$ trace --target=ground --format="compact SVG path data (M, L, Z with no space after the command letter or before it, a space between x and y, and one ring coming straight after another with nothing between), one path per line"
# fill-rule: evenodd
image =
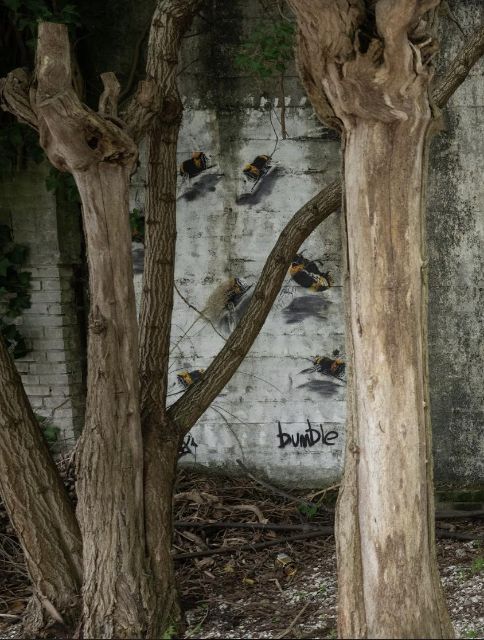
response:
M249 478L229 479L184 471L180 473L175 500L176 533L174 539L174 551L183 609L188 620L184 638L336 638L336 566L334 537L313 531L322 527L331 528L335 491L294 492L284 497ZM437 520L439 530L438 557L443 584L457 635L462 638L484 638L484 512L465 518L449 512ZM21 553L5 514L0 509L0 637L14 637L29 595L29 588ZM203 555L222 547L231 553ZM441 536L466 536L477 540L445 538ZM182 558L182 554L199 554L199 557ZM284 528L274 530L266 528L275 524ZM245 544L252 548L233 552ZM231 528L217 528L222 522Z

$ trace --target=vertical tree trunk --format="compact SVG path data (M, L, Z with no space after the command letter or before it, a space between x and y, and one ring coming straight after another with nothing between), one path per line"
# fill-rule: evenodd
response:
M45 609L48 619L53 607L62 617L68 628L75 624L80 610L80 589L82 581L82 550L80 534L74 511L31 408L18 373L1 337L0 340L0 492L8 514L22 545L34 590L34 599ZM26 633L36 633L43 624L41 608L31 607L32 616L28 616Z
M145 260L143 279L143 293L140 318L140 366L142 425L144 451L145 521L147 552L155 586L156 602L151 623L151 636L164 631L169 623L177 623L180 618L171 551L172 535L172 497L180 440L176 426L166 417L166 396L170 342L171 319L173 304L176 237L176 150L182 110L181 102L177 101L178 111L173 120L166 123L159 118L154 122L148 137L148 185L146 209Z
M340 636L352 638L448 638L454 636L438 576L435 551L431 437L428 401L427 346L427 296L424 215L427 145L432 119L428 90L435 44L433 40L436 0L378 0L371 4L341 0L289 0L299 19L298 61L300 73L320 119L342 130L344 141L344 171L347 343L347 355L349 363L347 441L344 479L337 510L337 540Z
M178 57L183 36L189 28L196 11L204 4L204 0L165 0L159 3L154 14L148 47L147 76L153 79L159 96L158 107L148 129L148 183L146 209L145 256L140 323L140 365L142 430L143 434L146 550L152 576L155 602L148 624L149 637L160 637L169 626L175 626L181 620L171 550L173 530L172 517L173 490L182 430L166 414L166 395L169 359L171 322L173 305L176 231L177 145L183 109L177 86Z
M109 163L101 163L85 171L73 171L82 201L90 280L90 306L88 360L88 387L86 421L79 445L77 462L78 472L78 513L84 544L84 636L89 637L142 637L146 630L147 602L148 594L145 567L143 484L143 460L139 405L137 326L132 272L131 247L128 219L128 191L129 171L127 167Z
M81 199L89 269L90 303L86 420L77 455L78 516L84 545L83 620L83 637L106 638L144 637L146 630L146 613L152 603L145 557L143 481L143 457L139 399L137 325L134 293L128 209L129 176L137 156L136 146L120 126L114 124L119 86L112 74L102 74L105 89L100 100L101 116L83 106L72 89L67 28L63 24L40 23L36 72L37 88L32 97L39 122L40 141L50 160L58 169L71 171L75 179Z
M423 204L427 130L431 112L422 105L422 110L405 122L391 123L357 121L353 129L346 132L345 163L346 222L348 261L348 340L353 372L349 389L350 418L348 422L347 476L339 507L338 527L339 537L340 630L342 637L359 637L364 626L368 637L448 638L453 634L436 571L431 440L428 400L426 265ZM355 565L360 579L355 582Z

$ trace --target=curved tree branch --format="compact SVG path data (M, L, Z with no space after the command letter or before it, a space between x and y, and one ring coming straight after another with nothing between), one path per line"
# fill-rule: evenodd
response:
M183 433L188 432L232 377L258 335L279 291L291 260L297 252L300 246L318 225L341 205L342 182L338 180L326 187L296 213L279 237L267 260L258 283L246 312L226 343L205 373L203 379L188 389L184 394L169 410L169 415ZM474 65L484 53L484 26L481 26L460 51L437 86L432 93L432 98L437 107L443 107L465 78Z
M246 312L222 349L206 371L202 381L190 387L186 392L169 410L169 415L183 432L188 431L213 401L238 368L258 335L279 292L291 261L302 243L320 223L339 207L342 195L341 182L336 180L324 189L296 213L283 230L267 260Z
M481 25L469 38L454 59L436 88L434 90L432 96L433 102L440 108L444 107L452 95L465 80L471 69L484 54L484 25Z
M19 68L12 71L4 78L0 78L0 104L2 109L15 115L20 122L27 124L37 131L38 129L38 121L37 116L32 107L29 94L30 80L29 74L23 68Z

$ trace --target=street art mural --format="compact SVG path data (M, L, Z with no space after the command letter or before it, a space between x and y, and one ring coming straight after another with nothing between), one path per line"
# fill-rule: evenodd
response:
M180 463L186 465L206 465L237 471L237 458L260 474L285 483L333 482L340 473L344 443L345 366L339 255L339 227L331 226L312 235L291 261L280 293L261 332L238 371L181 444ZM230 126L215 125L211 113L186 109L180 142L177 232L176 290L170 349L171 364L168 385L168 402L175 402L189 387L201 383L204 373L246 312L266 258L287 221L318 189L321 177L314 177L313 161L300 140L280 140L276 159L263 153L263 146L250 142L250 136L263 139L258 131L258 113L248 114L255 120L246 123L247 134L237 134L244 142L230 143ZM142 287L142 274L138 275L137 288ZM186 153L190 147L198 151Z

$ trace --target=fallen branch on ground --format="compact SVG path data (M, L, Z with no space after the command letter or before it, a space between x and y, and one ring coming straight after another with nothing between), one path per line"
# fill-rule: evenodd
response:
M320 530L320 527L314 525L304 524L281 524L261 523L257 522L251 523L225 522L203 522L175 521L175 528L189 528L210 529L214 528L221 529L246 529L284 531L311 531Z
M179 560L225 554L234 554L243 551L256 551L260 549L285 543L312 538L327 536L332 536L334 531L332 526L318 528L309 532L299 534L253 544L245 544L238 547L221 547L204 551L175 554L171 557L175 560Z

